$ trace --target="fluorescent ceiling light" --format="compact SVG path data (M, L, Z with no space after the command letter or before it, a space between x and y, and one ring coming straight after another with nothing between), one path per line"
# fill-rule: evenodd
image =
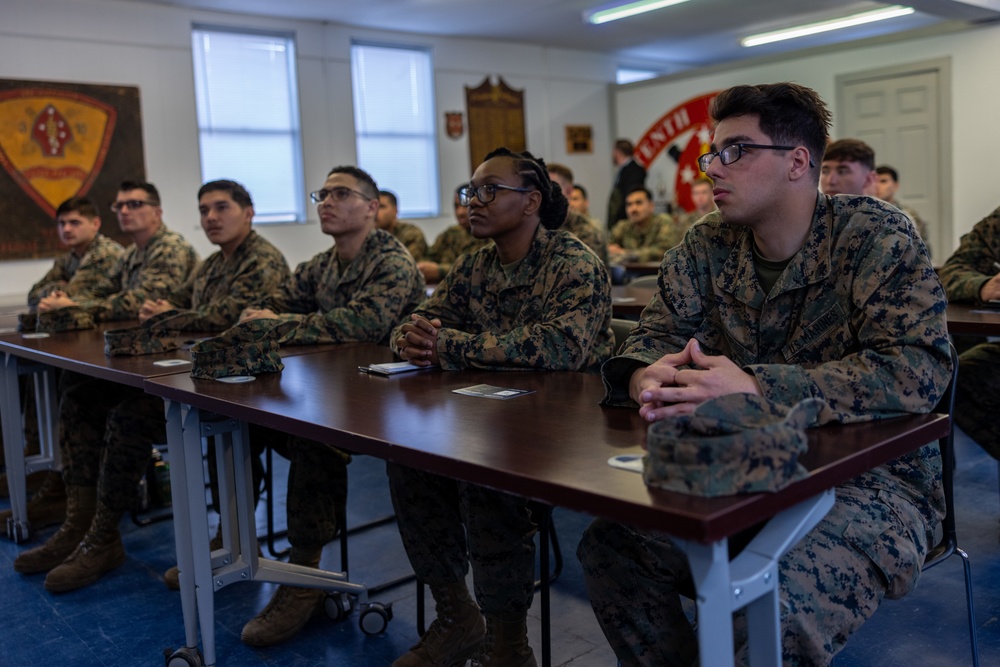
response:
M864 12L837 19L828 20L760 34L747 37L741 40L741 45L745 47L751 47L820 33L908 15L916 11L911 7L893 5L886 8Z
M621 19L687 2L689 0L639 0L622 4L621 2L603 6L600 8L583 11L584 21L597 25Z

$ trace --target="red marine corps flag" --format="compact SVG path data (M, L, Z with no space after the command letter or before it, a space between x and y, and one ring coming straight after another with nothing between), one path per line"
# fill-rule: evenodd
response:
M697 158L709 150L711 139L711 129L708 108L717 91L688 100L667 112L648 129L637 145L634 155L635 161L648 170L659 154L665 150L676 165L674 187L676 203L686 212L694 209L690 194L691 184L703 175L697 164Z

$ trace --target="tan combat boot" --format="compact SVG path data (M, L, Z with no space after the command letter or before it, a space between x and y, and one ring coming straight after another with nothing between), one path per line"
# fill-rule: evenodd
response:
M508 616L496 616L490 615L486 616L487 635L481 651L471 660L470 667L537 667L537 663L527 639L526 613L506 615Z
M96 510L96 487L66 486L67 504L66 519L58 531L42 545L22 553L14 560L14 570L24 574L45 573L61 564L75 549L90 527Z
M465 665L466 660L480 649L486 634L486 625L478 606L471 597L464 581L442 586L432 586L431 591L436 604L436 617L418 643L405 654L392 663L392 667L432 667Z
M323 613L326 594L324 590L281 585L263 610L243 627L241 634L241 640L248 645L260 647L273 645L286 640L297 634L311 618ZM318 569L321 550L306 551L292 547L289 562Z
M98 502L93 522L80 543L68 558L48 573L44 583L46 589L51 592L66 592L90 585L107 573L121 566L127 560L118 526L124 512L109 509L103 502Z
M175 590L179 590L179 569L175 564L164 573L164 580L168 588ZM223 540L221 532L221 522L210 542L210 552L219 549L223 548ZM259 556L261 550L258 548Z
M33 530L61 523L65 520L67 509L66 489L60 473L56 471L42 471L28 476L27 481L40 478L44 480L27 502L27 517ZM12 516L12 510L0 510L0 526L6 526L7 519Z

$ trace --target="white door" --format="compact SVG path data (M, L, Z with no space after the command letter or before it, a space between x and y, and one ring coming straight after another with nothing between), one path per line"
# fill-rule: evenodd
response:
M952 252L950 208L944 205L951 197L942 190L951 186L942 182L942 175L948 172L942 168L950 160L943 160L942 155L950 156L949 148L942 145L942 112L948 100L942 98L943 88L941 67L931 63L905 72L905 68L854 74L838 78L838 138L857 138L869 144L875 151L877 165L888 164L899 172L900 189L897 197L899 201L916 210L927 223L929 237L925 240L931 248L935 265L940 265Z

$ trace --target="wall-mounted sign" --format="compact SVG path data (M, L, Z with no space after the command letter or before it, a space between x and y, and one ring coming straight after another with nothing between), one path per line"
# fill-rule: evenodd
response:
M567 154L582 153L593 153L593 133L592 126L588 125L565 125L566 147Z
M53 218L59 205L72 196L87 196L95 201L102 213L102 232L126 244L131 240L121 233L106 205L115 198L120 181L145 178L138 88L19 80L0 80L0 187L0 260L51 257L62 252Z
M480 164L488 153L496 148L504 146L515 152L526 151L526 137L525 132L523 90L516 90L507 85L502 78L498 77L498 83L493 85L488 77L476 88L465 87L469 131L470 163L473 170Z

